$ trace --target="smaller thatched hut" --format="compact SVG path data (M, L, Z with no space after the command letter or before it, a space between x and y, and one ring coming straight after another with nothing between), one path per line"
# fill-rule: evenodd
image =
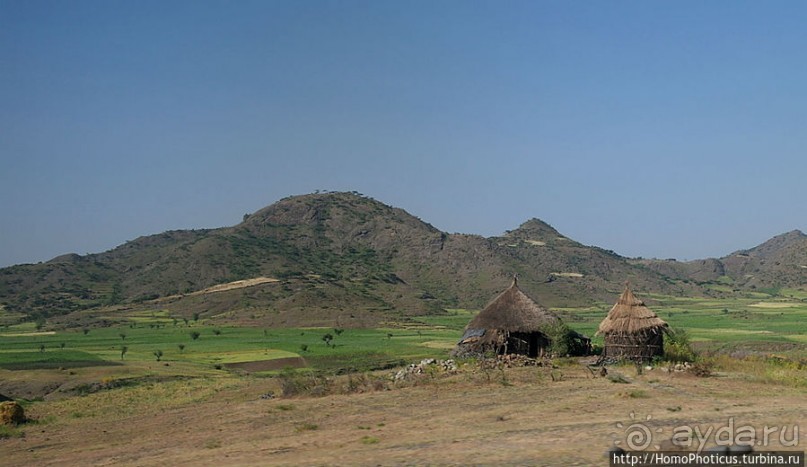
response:
M517 279L514 278L512 285L493 300L477 315L471 320L453 353L457 356L483 355L488 353L503 354L520 354L534 358L548 354L554 337L558 336L570 340L570 344L576 344L574 348L586 348L587 337L581 335L573 336L558 316L538 304L519 289Z
M615 304L600 325L596 335L604 335L604 341L603 357L607 358L632 360L638 362L645 362L650 360L654 357L663 355L663 334L668 330L668 324L662 320L639 299L632 292L627 283L625 289Z

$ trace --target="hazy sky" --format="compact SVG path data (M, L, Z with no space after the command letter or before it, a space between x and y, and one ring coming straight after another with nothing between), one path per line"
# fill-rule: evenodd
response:
M629 256L695 258L724 255L793 229L807 230L807 2L799 1L423 1L44 1L0 0L0 266L46 260L66 252L100 252L137 237L173 229L227 226L285 196L322 189L356 191L404 209L445 231L497 235L532 217L543 219L571 238Z

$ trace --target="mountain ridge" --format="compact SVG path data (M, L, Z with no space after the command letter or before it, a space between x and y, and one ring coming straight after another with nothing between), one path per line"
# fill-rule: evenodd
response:
M493 237L445 233L407 212L354 192L329 192L287 197L246 216L240 224L216 229L174 230L138 238L101 253L85 255L65 254L36 265L18 265L0 269L0 303L6 312L21 314L26 319L52 319L82 310L151 309L158 307L180 317L195 313L222 320L235 319L261 325L312 325L341 320L345 325L366 326L422 314L442 312L446 308L479 308L505 287L515 272L526 291L552 307L609 303L627 279L639 290L674 295L713 293L699 284L729 275L747 275L748 265L731 259L705 260L700 264L650 260L636 261L595 246L586 246L567 237L539 218L529 219L515 229ZM806 235L794 230L738 255L760 261L783 261L776 251L787 250L790 257L807 259ZM211 295L195 293L214 286L262 277L278 279L248 288L234 288ZM747 280L749 288L767 286L771 275L757 271L759 285ZM782 284L789 287L801 280L801 270L792 270L795 279ZM745 287L737 278L738 288Z

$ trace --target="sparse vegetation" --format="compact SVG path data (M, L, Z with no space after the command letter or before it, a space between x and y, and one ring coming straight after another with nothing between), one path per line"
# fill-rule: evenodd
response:
M18 438L24 436L24 432L19 428L11 426L5 425L0 425L0 440L7 438Z
M295 431L300 432L317 430L320 427L316 424L308 422L307 422L301 424L296 427Z

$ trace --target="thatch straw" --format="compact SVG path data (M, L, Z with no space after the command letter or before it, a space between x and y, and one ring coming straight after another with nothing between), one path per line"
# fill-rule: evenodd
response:
M466 330L477 329L499 330L509 332L522 332L527 333L539 331L549 325L556 325L561 323L560 317L539 305L518 288L517 279L514 279L512 285L493 300L466 326Z
M662 320L639 299L634 295L628 285L599 327L596 335L627 335L656 334L669 326Z

